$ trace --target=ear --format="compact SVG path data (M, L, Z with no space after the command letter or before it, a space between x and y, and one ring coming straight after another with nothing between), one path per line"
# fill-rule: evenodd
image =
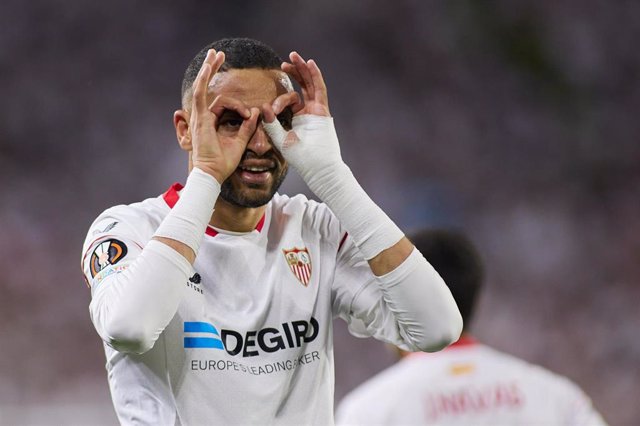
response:
M192 145L190 131L189 129L190 115L189 111L183 110L181 109L174 112L173 118L173 122L176 132L177 139L180 146L182 150L188 151L192 151Z

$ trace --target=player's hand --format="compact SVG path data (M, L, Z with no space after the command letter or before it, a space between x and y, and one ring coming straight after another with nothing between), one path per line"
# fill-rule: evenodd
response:
M282 69L297 81L301 87L302 99L296 92L291 92L281 95L270 104L263 105L262 110L264 119L263 126L274 144L288 161L298 172L313 191L313 183L316 178L332 172L335 167L344 165L340 153L340 149L332 118L329 113L327 90L321 73L314 60L305 61L296 51L290 54L291 63L282 63ZM291 128L285 128L278 119L288 108L294 114L291 124Z
M193 92L191 113L189 126L192 140L192 157L193 165L210 174L220 183L227 179L237 167L244 152L247 144L255 130L260 112L257 108L250 109L240 101L229 97L219 96L209 105L207 98L209 83L224 61L225 57L223 52L218 52L209 50L202 66L193 84Z
M297 81L301 89L302 97L302 102L296 105L293 112L297 115L311 114L321 116L330 116L328 101L328 97L327 88L321 72L319 68L313 59L306 61L295 51L290 53L289 57L291 62L282 62L281 69L290 76ZM277 104L273 107L277 110Z

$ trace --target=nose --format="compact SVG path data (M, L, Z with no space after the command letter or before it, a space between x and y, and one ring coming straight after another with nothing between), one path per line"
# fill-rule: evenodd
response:
M266 133L263 127L262 123L258 123L255 131L247 145L247 149L253 152L259 156L262 156L272 150L273 146L271 141L269 137Z

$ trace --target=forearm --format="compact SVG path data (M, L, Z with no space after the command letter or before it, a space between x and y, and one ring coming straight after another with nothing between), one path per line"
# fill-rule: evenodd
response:
M386 304L393 313L398 326L414 348L425 351L437 351L456 341L462 331L462 319L456 304L448 288L440 276L393 222L368 196L345 165L339 163L333 171L329 171L324 175L307 176L307 182L311 190L330 207L367 261L379 284Z
M307 115L295 116L292 122L293 130L287 132L277 120L262 123L272 140L298 172L309 187L333 212L350 235L376 275L380 275L391 271L407 258L410 252L411 245L408 241L400 243L404 236L402 232L371 199L356 180L348 166L342 161L339 144L332 118L327 116Z
M414 249L413 245L405 236L400 241L391 247L382 251L378 254L368 261L370 267L375 276L382 276L392 271L402 264L407 259Z
M456 341L459 337L462 330L462 318L450 291L440 276L417 249L413 248L407 259L387 274L377 277L385 303L393 313L398 325L403 331L411 346L420 350L430 352L437 351Z
M141 353L149 350L175 314L184 294L185 285L192 272L191 265L194 261L221 187L215 179L198 169L194 169L190 175L177 203L159 226L154 235L141 252L123 272L106 278L106 282L95 284L90 310L95 327L105 342L119 351Z
M176 251L180 255L186 259L192 265L195 261L196 254L193 249L186 244L176 240L168 238L158 236L154 236L153 239L160 242Z
M151 349L158 337L174 316L186 290L185 282L188 280L191 270L190 264L185 258L169 247L157 241L150 241L143 251L125 271L110 277L94 289L90 309L92 321L98 333L107 344L120 352L143 353Z
M298 54L293 51L290 55L291 63L282 63L282 69L297 80L302 89L303 103L298 102L297 96L282 95L264 109L263 127L282 154L298 172L309 187L332 211L346 230L378 279L386 303L392 310L399 326L413 343L414 347L426 350L439 349L457 339L462 327L460 314L448 288L430 265L404 236L402 232L370 198L360 186L342 159L338 140L333 121L329 113L327 90L321 73L314 60L306 61ZM287 104L296 112L291 124L291 130L287 132L276 117Z
M391 271L406 259L410 253L412 247L408 240L404 243L399 244L404 236L402 232L379 207L373 201L359 184L346 164L341 161L326 167L319 173L306 173L301 175L309 187L322 201L326 203L339 220L372 268L377 276ZM334 130L331 124L326 131Z
M202 239L213 212L215 203L220 192L220 184L210 175L195 167L191 172L178 201L169 214L161 224L154 234L153 239L171 248L184 257L190 264L194 263Z

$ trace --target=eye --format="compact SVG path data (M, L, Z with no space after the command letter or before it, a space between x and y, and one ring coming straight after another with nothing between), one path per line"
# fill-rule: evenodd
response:
M243 118L236 112L232 110L225 110L221 116L218 121L218 126L223 127L227 129L232 129L239 128L243 122Z
M238 127L242 126L242 120L241 120L237 118L230 118L232 119L222 121L220 124L221 126L234 127Z
M219 122L219 126L223 126L229 128L238 128L242 125L243 121L241 118L233 117L225 118L223 117Z

